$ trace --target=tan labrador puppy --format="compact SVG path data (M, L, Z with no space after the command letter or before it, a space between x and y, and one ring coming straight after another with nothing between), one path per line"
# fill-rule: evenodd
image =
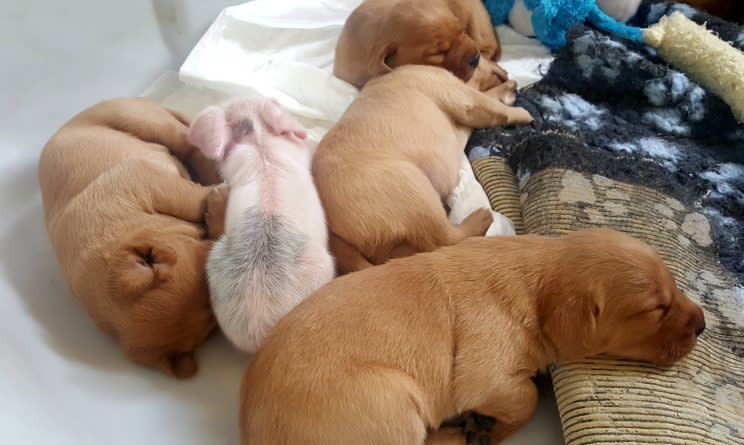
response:
M668 365L680 360L693 349L704 326L703 311L677 289L673 276L651 247L622 233L601 229L575 232L560 238L532 236L477 238L427 254L420 254L339 278L317 291L282 319L250 365L242 381L240 421L242 444L365 445L465 444L466 436L458 429L437 430L443 421L469 411L496 419L494 427L477 440L498 443L528 421L536 408L537 392L531 377L552 363L604 354Z
M457 227L449 224L443 203L457 184L462 153L473 128L529 123L532 119L526 110L508 106L514 103L516 83L512 81L502 83L493 71L494 63L482 59L476 73L467 84L442 68L422 65L406 65L370 81L336 124L320 142L313 160L313 176L325 210L331 234L330 243L340 273L347 273L384 262L391 257L433 250L440 246L455 244L466 237L483 235L493 220L489 208L476 211Z
M117 337L123 351L130 360L179 378L189 377L198 370L193 352L206 338L215 325L209 302L204 269L210 243L204 239L203 226L206 200L213 188L193 183L179 159L189 162L208 183L217 177L215 166L203 158L187 140L188 121L182 116L143 99L122 99L103 102L84 111L65 124L48 142L41 155L39 175L48 234L68 285L100 329Z
M352 12L343 28L337 44L334 63L334 75L360 88L370 79L405 64L420 64L444 67L466 82L473 75L481 55L489 61L498 59L501 53L500 44L482 0L365 0ZM509 78L503 69L496 67L502 82Z

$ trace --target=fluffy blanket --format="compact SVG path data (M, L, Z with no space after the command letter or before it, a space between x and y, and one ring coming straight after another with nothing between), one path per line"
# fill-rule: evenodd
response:
M532 113L536 121L532 127L507 131L487 130L475 133L469 145L470 160L487 155L507 157L522 181L534 172L553 166L564 166L654 188L701 209L710 220L722 264L744 281L744 126L738 123L725 103L689 80L686 75L667 66L650 47L621 40L596 30L578 27L571 32L567 46L557 57L542 81L523 91L518 103ZM722 38L744 50L744 28L697 12L686 5L646 2L635 20L637 25L644 27L656 22L665 13L678 10L699 23L705 23Z
M744 287L744 135L744 126L736 121L726 103L666 64L650 47L613 37L593 28L579 27L570 31L567 46L560 51L543 80L523 90L517 104L530 110L536 121L529 127L475 131L467 147L476 175L496 209L512 217L519 232L555 235L591 226L607 226L626 231L656 247L676 276L680 288L704 306L708 328L694 354L669 370L606 358L559 365L551 369L566 439L569 444L628 443L744 443ZM721 37L744 50L744 29L683 6L646 0L633 23L644 28L672 11L680 11L698 23L704 23Z

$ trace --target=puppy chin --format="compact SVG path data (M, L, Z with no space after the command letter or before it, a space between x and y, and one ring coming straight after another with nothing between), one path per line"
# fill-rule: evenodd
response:
M653 364L661 366L670 366L678 362L688 356L694 349L697 343L694 338L690 340L672 343L663 349L656 359L652 360Z
M458 74L459 73L455 73L457 77L463 80L463 82L468 82L473 76L475 72L475 70L470 69L468 70L462 70L462 72Z

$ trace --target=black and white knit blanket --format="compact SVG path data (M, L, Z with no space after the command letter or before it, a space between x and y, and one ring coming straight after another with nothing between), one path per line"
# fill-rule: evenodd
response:
M531 112L536 121L529 127L481 130L474 133L466 148L471 160L485 156L505 157L522 182L534 172L553 167L563 167L582 172L599 174L612 179L653 188L697 208L709 218L722 265L744 282L744 125L736 121L729 107L720 99L665 63L652 48L581 26L570 32L567 46L559 53L542 80L522 91L517 103ZM687 6L646 0L633 21L634 25L645 27L657 22L661 16L679 10L697 23L703 23L723 39L744 50L744 28L698 12ZM700 64L715 63L715 60L700 60Z

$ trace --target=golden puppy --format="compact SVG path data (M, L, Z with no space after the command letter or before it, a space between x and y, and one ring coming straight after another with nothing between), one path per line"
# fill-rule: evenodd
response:
M405 64L420 64L444 67L466 82L472 76L481 56L494 61L500 57L501 48L488 14L481 0L366 0L349 15L335 48L334 75L360 88L371 78ZM503 69L496 67L500 78L504 81L509 77Z
M210 307L204 269L210 243L204 239L201 224L204 218L205 203L213 188L193 183L178 158L191 161L202 178L216 178L216 167L203 159L187 141L188 121L182 116L143 99L123 99L104 102L87 109L65 124L47 143L41 156L39 174L47 230L62 271L71 289L100 329L117 337L126 356L135 363L155 368L178 378L185 378L195 374L197 367L193 352L205 339L215 324Z
M475 75L466 84L442 68L422 65L406 65L370 81L336 124L319 143L313 159L313 176L325 210L331 234L330 242L339 273L349 273L406 253L431 251L440 246L454 244L466 237L483 235L493 220L489 208L476 211L458 226L449 225L443 202L457 184L462 152L472 129L502 125L530 123L532 118L525 109L506 106L514 102L516 85L512 80L501 84L491 69L493 62L482 59Z
M691 352L705 326L702 310L678 290L673 277L653 248L620 232L600 229L576 232L560 238L529 236L472 239L431 253L417 255L336 279L312 295L281 320L260 352L255 356L242 381L240 426L243 444L367 445L465 444L465 434L455 429L436 431L443 421L468 411L496 419L492 429L483 433L496 444L529 420L536 406L537 392L531 377L554 362L605 354L669 365Z

